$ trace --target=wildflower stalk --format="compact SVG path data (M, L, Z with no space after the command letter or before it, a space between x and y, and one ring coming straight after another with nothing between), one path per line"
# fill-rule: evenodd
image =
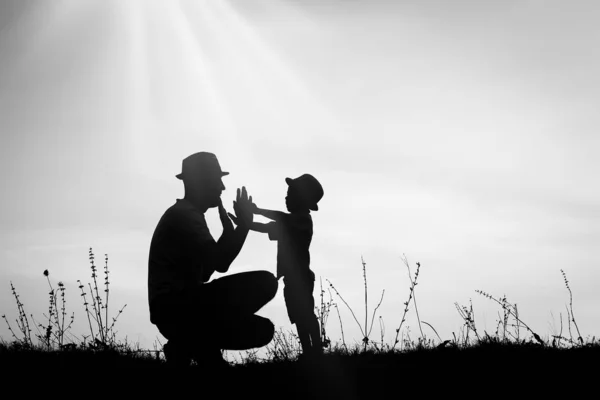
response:
M344 333L343 326L340 313L339 314L339 309L336 303L334 303L335 308L337 313L340 324L340 328L342 339L342 344L343 346L346 350L347 352L347 345L346 345Z
M84 289L84 286L79 279L76 281L79 283L79 287L82 293L81 295L83 298L83 305L84 305L88 321L91 335L92 338L95 337L94 331L92 325L90 317L90 311L88 306L89 304L87 301L86 297L86 293Z
M105 328L102 317L102 301L98 291L97 276L97 271L96 267L94 263L94 255L90 247L89 253L89 257L91 265L92 275L91 275L93 280L95 292L95 298L93 295L93 291L90 283L89 285L93 300L93 303L92 303L96 317L96 322L98 323L100 338L101 342L105 342Z
M497 303L501 306L510 314L532 334L538 343L543 345L545 344L541 337L536 333L525 323L519 318L511 308L513 306L506 300L506 296L501 299L497 299L491 295L485 292L476 289L476 293L480 294L487 298L492 300Z
M565 272L562 269L560 270L563 276L566 287L569 293L569 299L570 317L569 322L573 322L574 325L577 331L578 337L578 339L581 345L583 345L583 340L580 332L578 326L574 317L572 303L572 292L569 285Z
M376 311L378 310L382 303L385 292L385 288L382 292L382 294L380 300L378 304L374 310L372 316L370 328L368 332L367 337L369 337L373 328Z
M48 284L50 288L49 297L49 308L47 317L48 321L44 338L45 344L49 350L51 346L52 328L53 318L55 316L54 312L55 304L56 297L54 289L49 279L49 273L47 269L43 273L47 280Z
M329 285L350 311L354 319L359 327L362 337L363 350L366 350L369 342L369 337L373 327L376 313L380 306L384 296L385 290L382 291L382 295L379 303L375 309L374 309L370 327L369 328L368 321L368 295L367 297L368 288L366 274L366 264L363 258L361 256L361 260L363 269L363 276L365 296L365 321L364 326L359 322L355 314L352 309L349 305L330 281L328 280ZM338 317L339 315L339 309L338 311ZM341 318L340 323L341 325Z
M108 256L109 255L105 254L105 264L104 268L105 280L105 290L104 288L105 296L105 306L104 304L105 312L105 321L108 322L108 310L109 290L109 279L108 274L109 276L108 267Z
M363 257L361 255L361 261L363 269L364 290L365 306L365 332L363 340L365 350L368 343L368 336L369 336L366 332L367 328L368 316L368 299L367 294L368 292L367 287L366 268L366 264L364 261Z
M320 327L321 344L323 348L330 347L331 341L327 336L325 327L328 319L331 307L333 305L331 292L328 288L329 296L329 300L327 303L324 299L325 290L323 288L322 282L322 278L320 278L320 307L315 307L317 314Z
M14 332L7 319L5 315L3 316L10 332L17 342L26 347L30 347L34 345L31 338L31 331L27 315L24 308L24 304L20 301L20 297L17 293L15 288L12 282L10 281L11 291L17 303L18 317L15 321L23 337L24 338L19 339Z
M401 320L397 329L396 330L396 335L392 347L392 351L400 341L398 339L402 326L406 319L406 315L409 309L409 305L411 301L414 297L414 289L417 284L418 272L420 268L420 263L417 263L417 273L414 280L411 278L409 270L409 279L411 283L409 290L409 296L407 301L403 303L405 307L403 313ZM408 267L408 262L406 261L406 257L404 257L403 260ZM415 307L416 310L416 304Z
M342 301L350 311L359 328L362 335L364 337L366 336L360 323L356 317L352 309L337 290L331 282L327 279L327 281L336 294Z
M459 314L465 323L463 324L466 328L466 335L462 337L464 337L464 343L469 343L469 335L470 331L474 332L478 340L480 340L480 337L477 331L474 319L474 313L471 298L470 301L470 307L468 308L465 306L461 306L457 303L454 304Z
M408 261L404 255L404 262L407 267L408 270L409 278L411 281L413 288L417 285L416 281L418 277L420 268L420 263L418 262L416 263L417 267L417 269L415 274L414 281L411 277L410 265L409 265ZM416 302L416 293L413 289L412 297L413 295L413 303L415 306L415 311L417 318L418 323L420 332L421 333L421 337L424 338L423 332L422 330L421 323Z

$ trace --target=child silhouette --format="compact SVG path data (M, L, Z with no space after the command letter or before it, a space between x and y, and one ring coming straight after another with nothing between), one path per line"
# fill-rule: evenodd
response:
M286 199L286 206L289 213L258 208L253 204L253 210L255 214L261 215L274 221L265 224L254 222L250 225L250 229L259 232L268 233L270 240L278 241L277 252L277 279L283 277L284 287L284 297L289 318L291 323L296 325L303 352L307 356L322 353L319 324L314 312L314 301L313 294L315 278L315 274L310 268L310 257L309 248L313 233L313 226L310 210L318 211L317 203L323 197L323 188L316 178L309 174L304 174L296 179L285 178L288 188Z

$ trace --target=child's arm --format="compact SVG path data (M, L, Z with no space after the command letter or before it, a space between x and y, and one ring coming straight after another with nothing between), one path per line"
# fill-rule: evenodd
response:
M286 215L286 213L279 211L270 210L266 209L261 209L257 207L253 210L255 214L261 215L272 220L279 221Z
M255 222L252 222L250 225L250 230L263 233L268 233L269 231L267 224Z
M259 209L253 202L252 207L252 212L255 214L262 215L268 218L272 219L276 221L280 221L286 214L282 212L263 209ZM265 223L253 222L249 226L250 230L262 233L267 233L272 237L276 222ZM230 218L237 224L237 218L230 213L228 213Z

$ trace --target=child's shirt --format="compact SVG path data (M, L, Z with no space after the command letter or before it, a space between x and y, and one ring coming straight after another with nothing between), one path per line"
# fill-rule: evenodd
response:
M275 240L278 242L277 261L277 278L283 277L300 276L310 273L310 258L309 247L312 239L313 229L312 219L309 213L284 213L278 221L274 221L267 224L267 230L270 240Z

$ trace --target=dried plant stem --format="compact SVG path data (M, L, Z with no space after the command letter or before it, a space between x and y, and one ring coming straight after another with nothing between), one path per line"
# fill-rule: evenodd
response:
M478 340L480 340L480 337L477 331L475 322L474 317L474 312L471 299L469 301L470 305L469 307L461 306L457 303L454 304L456 308L464 322L464 327L466 327L466 334L463 339L464 343L468 343L470 331L473 331Z
M320 327L321 344L323 348L330 346L331 340L327 337L326 330L326 326L330 311L332 305L333 305L331 292L328 288L329 296L330 299L327 303L324 299L325 290L323 288L322 282L322 278L320 278L320 307L315 307L317 314Z
M569 285L565 272L561 268L561 272L563 276L565 284L569 293L569 308L568 313L570 310L570 316L569 323L572 321L577 331L578 337L578 339L581 345L583 345L583 340L579 329L573 314L572 297L572 292ZM569 328L570 330L570 326L569 324Z
M20 297L17 293L15 288L12 282L10 282L11 290L12 294L15 299L17 304L18 318L15 320L18 328L21 333L23 337L20 339L18 338L10 325L5 315L2 316L6 323L11 334L16 341L21 345L27 347L34 346L31 337L31 331L27 315L24 308L24 304L20 301Z
M404 261L406 265L408 270L409 278L413 287L413 288L417 285L416 280L417 280L420 268L420 263L418 262L416 263L417 267L414 280L411 277L410 265L409 265L408 261L404 255ZM420 332L421 334L421 338L424 338L423 332L422 330L421 323L416 302L416 293L413 289L413 303L415 306L415 311L417 318L418 323Z
M99 327L100 339L102 342L106 342L106 335L104 323L102 316L102 301L98 291L97 276L97 270L94 263L94 255L90 247L89 253L89 257L91 265L92 275L91 275L94 285L95 292L95 296L93 295L94 291L89 283L88 284L93 301L92 303L95 315L95 319Z
M330 281L327 278L327 281L336 294L342 301L346 306L348 308L357 324L358 325L362 335L365 336L365 332L364 332L360 323L356 317L352 309L341 295Z
M339 314L339 309L336 303L334 303L335 308L337 313L340 324L341 335L342 337L342 342L343 346L346 350L347 352L347 346L345 340L343 326L340 313Z
M378 304L374 310L372 315L371 324L367 337L368 335L369 337L373 328L375 316L377 311L381 305L384 297L385 292L385 288L383 291L382 289L382 294L380 300Z
M518 321L531 333L538 342L543 345L545 344L541 337L536 333L525 323L520 319L518 317L515 312L511 310L511 305L506 299L506 297L499 299L494 298L493 296L485 292L476 289L476 293L480 294L487 298L492 300L500 305Z
M427 325L428 326L433 330L440 341L441 342L443 342L441 338L438 333L432 325L424 321L422 321L422 323Z
M364 327L361 325L352 309L333 285L329 280L327 280L331 288L335 291L336 295L340 298L350 311L360 330L362 336L363 350L366 350L369 342L369 337L372 330L377 309L379 309L384 296L385 290L382 291L382 295L379 303L375 309L374 309L370 327L369 328L368 321L368 299L367 295L368 289L366 274L366 264L363 258L361 256L361 260L363 271L363 275L364 287L365 297L364 295L365 303L365 320Z
M405 306L401 320L397 329L396 330L396 335L392 347L392 351L399 342L398 337L400 333L402 326L406 320L406 315L409 309L409 305L414 296L414 289L417 283L418 272L420 268L420 263L417 263L417 273L414 280L410 276L410 270L409 273L409 279L411 284L409 290L409 296L408 301L404 302L404 306ZM408 266L408 260L407 262L405 255L403 258L404 263Z
M368 320L368 301L367 294L368 292L367 287L366 268L366 264L364 261L363 257L361 255L361 260L363 271L364 288L365 308L365 332L364 336L363 341L365 348L365 350L368 342L367 336L368 338L368 334L366 333L368 325L367 326Z
M92 325L90 317L90 311L88 307L89 304L86 299L86 293L84 290L84 286L79 279L76 281L79 283L79 287L82 293L81 295L83 298L84 305L89 325L90 331L92 337L95 337L94 331Z
M382 349L384 344L385 326L382 316L379 317L380 329L381 343Z
M105 306L104 304L105 312L105 321L108 322L108 311L109 291L109 279L108 274L109 276L108 267L108 256L109 255L105 254L105 264L104 268L105 278L105 291L104 289L105 295Z

